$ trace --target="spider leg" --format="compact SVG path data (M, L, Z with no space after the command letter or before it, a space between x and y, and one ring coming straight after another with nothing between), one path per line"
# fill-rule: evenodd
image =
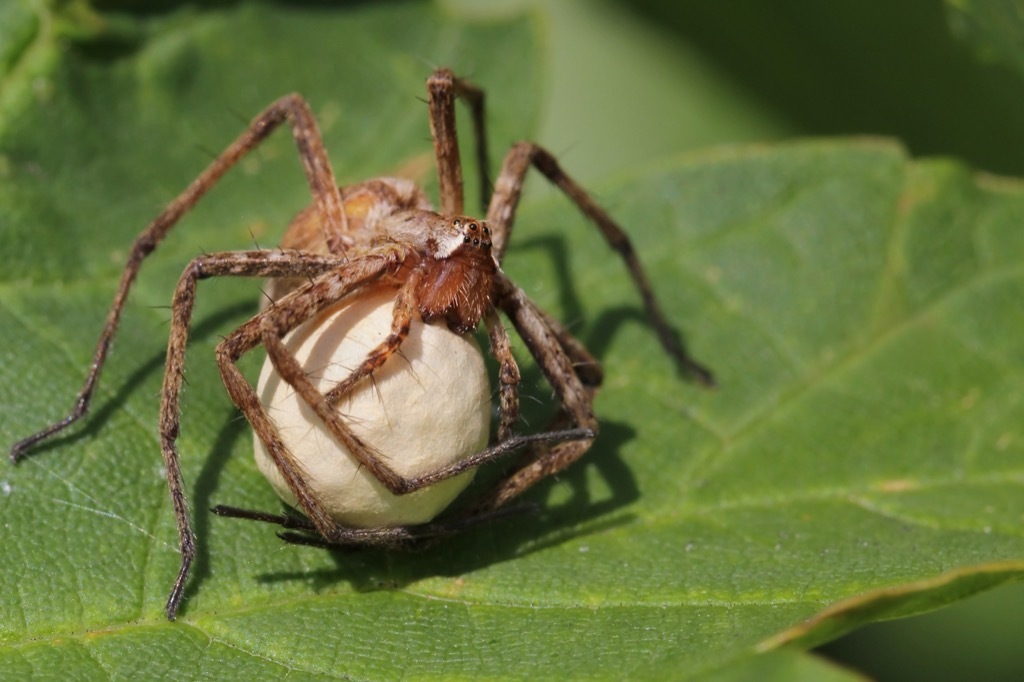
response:
M369 352L364 362L323 396L332 408L359 383L385 364L392 355L397 352L407 337L414 317L417 313L412 294L419 280L420 274L414 271L410 276L407 284L400 289L394 308L391 333L379 345ZM509 338L492 306L485 312L485 323L489 333L492 355L500 362L499 387L501 419L499 425L498 440L506 440L519 416L518 388L520 373L511 351Z
M485 512L500 507L542 479L564 469L579 458L589 449L598 430L598 424L592 408L596 385L585 385L571 357L582 345L573 340L567 353L560 338L560 328L551 327L546 317L506 275L500 272L496 287L499 304L518 332L560 400L565 416L577 431L586 431L590 436L577 439L567 439L557 442L539 440L526 462L501 481L474 506L474 510Z
M535 312L549 328L571 360L577 374L584 386L588 388L593 394L603 381L603 371L600 364L578 339L574 337L562 323L544 311L535 307Z
M488 331L492 356L499 362L499 420L497 438L499 442L507 440L511 435L520 415L519 394L519 386L521 379L520 371L512 353L509 337L493 306L488 306L484 319L485 324Z
M700 383L709 386L714 386L714 379L711 372L688 354L678 333L668 322L655 296L649 281L627 235L608 214L589 194L564 172L553 155L542 147L529 142L518 142L508 153L497 181L487 214L487 219L492 229L492 249L500 263L507 246L526 173L532 165L555 185L594 223L610 246L620 254L642 298L647 317L654 328L664 349L677 363L681 371Z
M184 376L184 361L189 329L199 280L219 276L271 277L299 273L317 275L339 264L339 257L326 257L298 252L258 250L254 251L214 253L198 257L187 266L181 276L173 296L171 321L159 419L162 455L179 534L181 565L166 605L168 619L174 620L183 595L185 583L195 554L195 540L191 524L176 442L180 429L180 415L179 399Z
M485 125L485 95L482 89L442 68L435 71L427 82L431 132L437 161L441 212L450 215L463 213L463 182L456 127L455 108L455 99L460 96L469 104L473 123L478 169L480 176L481 209L485 208L490 200L491 185L489 175L489 161Z
M374 282L384 275L398 257L392 248L379 253L350 260L286 295L275 304L259 313L222 341L217 348L217 360L222 380L232 400L248 420L295 497L299 506L317 530L327 538L339 528L306 484L301 466L285 444L256 391L237 367L238 359L263 342L268 354L283 379L293 386L312 385L283 343L283 336L322 310ZM333 433L344 445L356 439L342 422L341 431ZM268 324L273 331L268 334Z
M302 468L289 451L253 387L238 370L236 363L246 352L262 343L281 378L309 405L332 434L364 466L394 494L410 493L538 443L593 438L593 431L582 427L506 438L499 443L455 464L417 477L403 478L382 462L382 457L353 433L326 395L318 390L284 343L284 336L322 310L369 285L403 262L404 252L392 245L339 265L337 259L330 262L337 267L280 299L276 304L252 318L220 343L217 350L218 364L229 395L250 422L309 521L302 529L319 534L324 543L338 545L397 545L419 536L441 534L440 529L427 532L412 525L378 530L341 527L331 518L305 482ZM408 330L413 307L412 295L419 275L411 273L397 295L393 338L370 352L362 367L368 375L396 351ZM179 521L182 525L182 543L189 558L184 559L180 582L183 586L192 552L191 535L182 495L173 496L182 501ZM278 517L260 512L217 512L224 515L276 522ZM496 352L504 366L514 362L508 350ZM508 346L504 329L491 331L493 337ZM174 452L172 466L179 493L181 485ZM519 373L507 367L503 372L507 383ZM469 523L464 520L449 524L454 533ZM505 398L506 405L517 405L517 399ZM489 311L491 321L497 320L494 310ZM340 385L348 391L355 383Z
M379 453L355 435L328 397L336 393L339 399L354 385L347 379L326 394L320 392L285 345L282 337L302 320L296 321L295 310L304 311L308 295L300 290L293 294L289 304L265 311L260 317L261 340L271 361L280 375L315 413L334 437L393 494L402 495L458 475L466 471L503 457L527 445L536 443L593 437L592 431L585 427L521 436L512 436L478 453L435 471L413 477L403 477L384 462ZM408 329L409 320L404 312L398 312L394 323L393 340L387 340L370 352L360 369L378 366L397 350ZM327 518L321 518L315 507L308 515L320 532L329 540L340 531L339 527ZM413 271L397 295L396 310L411 305L410 293L414 290L418 275ZM244 411L252 410L255 417L250 419L257 431L273 428L256 425L265 413L259 404L242 406L244 401L235 401ZM310 512L303 501L306 491L293 489L304 510ZM251 386L246 382L244 386L251 393ZM253 391L249 400L256 400ZM302 311L303 319L309 315Z
M377 369L384 365L391 356L398 351L408 335L416 309L413 293L420 278L420 272L414 269L410 274L406 283L399 289L394 307L390 334L376 347L368 353L367 358L345 378L324 395L325 400L333 407L360 382L371 375Z
M460 533L487 522L507 517L536 511L536 505L524 504L505 507L469 517L462 517L407 526L372 528L344 528L329 540L325 539L306 518L293 514L276 514L244 509L219 504L210 511L220 516L256 521L278 525L290 532L277 533L279 538L290 543L323 548L376 546L381 547L395 547Z
M277 100L255 118L244 132L236 139L136 237L98 341L88 373L69 414L62 419L14 444L10 451L10 459L16 463L35 444L65 429L87 413L102 370L109 353L127 297L143 261L159 244L185 213L193 207L222 176L284 121L289 121L315 203L322 217L322 224L344 232L347 227L339 191L316 122L308 105L300 96L293 94Z
M277 514L266 512L239 508L228 505L215 505L210 511L219 516L231 518L236 518L278 525L283 528L300 530L306 532L314 533L318 530L306 517L293 513Z

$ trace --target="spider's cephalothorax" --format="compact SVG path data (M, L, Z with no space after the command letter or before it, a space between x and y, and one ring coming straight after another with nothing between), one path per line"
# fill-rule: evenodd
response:
M486 223L468 218L454 218L444 222L454 228L455 234L452 238L430 244L439 248L435 254L427 254L418 266L422 271L422 279L417 288L418 305L420 314L426 322L444 318L451 330L461 333L470 332L477 327L491 298L494 278L498 267L492 255L489 228Z
M281 244L285 248L315 253L344 255L348 251L364 251L378 247L393 248L396 260L401 259L402 267L396 277L408 277L409 273L416 271L417 283L414 294L420 316L427 322L444 320L453 331L464 333L477 329L491 296L498 265L492 253L491 229L486 222L466 216L448 216L432 211L424 194L412 181L399 178L380 178L341 189L343 206L348 224L345 234L325 230L312 206L294 219ZM305 280L275 282L268 293L275 300Z
M186 343L199 279L235 276L267 278L268 305L218 344L217 363L228 394L247 418L303 516L271 514L228 507L215 508L218 514L276 523L287 529L280 537L292 542L325 545L396 545L455 532L502 513L498 510L538 481L569 466L589 449L598 429L591 405L603 375L598 363L561 323L539 309L500 268L527 172L533 166L568 196L623 258L659 339L681 370L705 384L713 383L709 372L690 358L663 314L625 233L561 168L551 153L530 142L513 145L490 192L481 89L441 68L428 79L428 105L438 173L440 204L434 212L423 192L409 179L382 178L339 189L310 108L298 94L282 97L257 116L247 129L136 238L81 392L69 416L12 446L11 457L16 462L36 443L64 429L86 413L120 319L124 304L141 264L181 217L240 159L283 122L290 124L313 196L313 204L294 219L279 249L215 253L198 256L185 269L175 291L159 422L162 453L178 528L182 562L165 608L169 618L175 618L196 550L178 457L179 409ZM416 316L427 322L442 322L459 335L471 332L483 321L499 371L499 419L491 446L454 464L412 477L400 476L373 447L356 436L335 405L401 349ZM274 369L335 439L392 494L403 495L452 478L524 447L528 450L507 475L480 498L446 520L382 528L350 528L333 519L303 476L303 471L256 392L235 365L243 355L262 344ZM283 341L287 334L338 304L381 289L395 292L391 331L346 378L326 390L316 387ZM548 430L517 436L519 372L500 313L514 327L555 393L560 409ZM458 96L471 106L485 219L463 217L462 171L455 128L455 101Z

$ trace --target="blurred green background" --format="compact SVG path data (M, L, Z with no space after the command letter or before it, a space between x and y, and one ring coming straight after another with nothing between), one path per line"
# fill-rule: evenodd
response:
M1024 176L1024 79L1008 66L981 57L952 33L946 6L939 0L830 0L630 1L540 0L534 4L546 21L550 42L547 99L538 139L549 143L584 180L614 176L618 171L693 149L717 145L748 144L811 136L880 135L900 139L914 155L959 157L983 172ZM821 648L818 652L878 680L1024 680L1024 584L1001 588L929 615L874 625ZM487 11L513 11L530 2L494 0ZM480 11L480 3L461 0L459 10ZM1010 5L1024 21L1024 4Z

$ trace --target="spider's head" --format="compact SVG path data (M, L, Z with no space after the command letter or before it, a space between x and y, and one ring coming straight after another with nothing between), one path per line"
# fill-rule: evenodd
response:
M491 232L486 222L463 216L438 216L440 220L427 243L426 253L421 261L422 279L416 291L421 315L427 321L444 318L451 329L459 333L471 332L479 323L491 299L493 280L498 267L491 251Z
M490 228L485 221L463 216L440 216L440 225L431 230L431 234L427 241L427 253L437 259L475 257L482 259L491 259L490 253L492 244Z

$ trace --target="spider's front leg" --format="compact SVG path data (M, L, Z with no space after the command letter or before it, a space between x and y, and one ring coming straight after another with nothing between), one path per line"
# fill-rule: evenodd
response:
M184 588L195 553L195 545L176 443L180 428L180 395L184 374L184 359L198 281L205 278L228 276L258 277L262 278L301 274L308 276L316 276L338 265L339 258L292 252L261 250L257 251L215 253L196 258L186 268L180 278L173 297L171 327L169 338L159 420L162 453L179 535L179 543L182 562L166 605L168 619L174 620L184 592Z
M454 75L452 71L443 68L435 71L427 81L431 133L435 149L442 213L452 215L463 214L463 180L455 117L455 99L461 97L469 104L475 137L477 162L480 179L481 209L485 208L489 202L491 189L489 171L490 167L485 125L485 95L483 90L470 82Z
M340 237L347 231L346 220L339 191L316 122L308 105L300 96L292 94L275 101L255 118L244 132L237 138L137 236L133 243L116 292L97 343L89 370L72 408L66 417L14 444L10 451L10 459L16 463L36 444L67 428L87 413L119 325L122 312L143 261L150 255L185 214L242 158L285 121L290 123L297 148L306 173L309 186L329 244L337 248L332 253L341 253L344 247Z

